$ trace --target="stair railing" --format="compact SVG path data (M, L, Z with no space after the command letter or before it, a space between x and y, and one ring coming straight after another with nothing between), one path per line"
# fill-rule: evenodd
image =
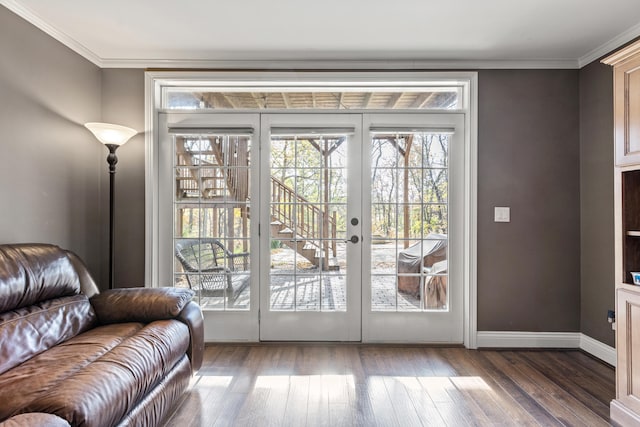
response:
M323 250L320 238L324 237L320 235L325 212L316 205L297 193L290 187L280 180L272 176L271 179L271 215L273 219L280 222L289 228L297 235L308 241L319 249ZM336 240L337 235L336 216L334 211L334 215L328 217L329 230L325 231L325 236L333 238L332 247L333 256L336 256Z

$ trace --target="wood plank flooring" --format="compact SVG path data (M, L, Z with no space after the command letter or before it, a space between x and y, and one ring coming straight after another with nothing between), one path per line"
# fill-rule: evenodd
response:
M338 344L262 344L248 345L223 344L206 346L203 366L174 413L165 423L165 427L207 426L506 426L609 426L609 403L615 394L614 369L578 351L499 351L413 346Z

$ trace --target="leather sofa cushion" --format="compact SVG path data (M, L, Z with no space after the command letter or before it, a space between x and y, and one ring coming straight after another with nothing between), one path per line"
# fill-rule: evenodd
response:
M37 244L39 245L0 245L0 312L3 312L29 306L50 299L78 294L80 290L80 282L74 267L64 251L58 247L53 245Z
M125 288L109 290L95 296L90 300L101 324L125 322L142 322L147 323L154 320L171 319L179 315L186 304L190 302L194 295L193 290L168 287L162 288Z
M159 426L170 412L174 405L187 388L191 379L191 367L188 359L185 355L176 365L174 369L141 401L118 423L118 427Z
M87 297L83 295L76 295L52 299L44 302L15 310L0 313L0 368L1 374L48 349L73 337L92 327L96 321L96 317Z
M99 290L95 282L84 263L76 254L68 250L64 252L66 252L67 256L71 262L74 267L79 279L80 288L80 292L90 298L99 293Z
M34 357L20 365L0 375L0 407L0 420L21 412L30 403L52 388L61 387L65 379L82 370L92 362L110 351L119 344L139 331L144 325L137 323L128 323L94 328L44 352Z
M42 412L53 413L66 420L72 425L81 425L87 427L111 426L121 420L131 408L132 403L140 400L163 379L179 360L183 358L189 344L189 332L186 325L176 320L162 320L148 324L93 361L47 389L38 393L38 397L29 403L21 412ZM54 364L49 366L50 370L57 371L58 367ZM116 327L123 325L110 325L105 328Z
M27 413L18 415L0 423L0 427L68 427L70 426L68 422L52 414L38 413Z

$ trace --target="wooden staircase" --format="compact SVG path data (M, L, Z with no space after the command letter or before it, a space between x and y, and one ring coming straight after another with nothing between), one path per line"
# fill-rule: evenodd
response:
M221 144L212 140L210 144L197 150L187 148L186 144L178 144L177 153L180 165L177 169L176 182L177 197L184 200L189 198L219 201L228 207L230 198L239 202L238 206L243 207L244 231L248 230L247 223L250 213L245 203L249 199L248 188L249 181L248 168L240 168L236 166L248 166L248 148L245 143ZM270 233L272 238L278 240L322 270L338 270L336 237L337 233L335 212L331 215L322 210L319 203L312 203L277 178L271 176L271 214ZM203 155L209 155L210 161L203 160Z
M335 241L337 234L335 211L332 216L326 213L315 204L310 202L278 179L271 176L271 218L270 229L271 237L278 240L295 251L314 265L324 270L334 271L340 269L336 257L337 245Z

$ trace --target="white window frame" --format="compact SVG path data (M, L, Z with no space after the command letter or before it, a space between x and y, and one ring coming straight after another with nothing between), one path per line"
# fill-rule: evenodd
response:
M430 72L402 71L372 72L368 71L322 72L299 71L295 72L227 71L194 71L174 72L150 71L145 73L145 216L145 286L150 287L160 286L157 279L157 270L159 250L156 244L158 232L158 160L157 156L158 136L156 130L157 113L161 110L161 91L164 86L192 86L230 88L244 87L277 88L283 91L288 89L313 88L330 90L330 88L391 88L395 89L418 88L428 88L434 86L459 85L463 87L463 108L452 111L465 114L465 177L464 252L464 345L468 348L477 348L477 195L478 77L477 72ZM389 113L390 109L377 111ZM405 110L394 110L395 114ZM366 110L367 114L376 110Z

